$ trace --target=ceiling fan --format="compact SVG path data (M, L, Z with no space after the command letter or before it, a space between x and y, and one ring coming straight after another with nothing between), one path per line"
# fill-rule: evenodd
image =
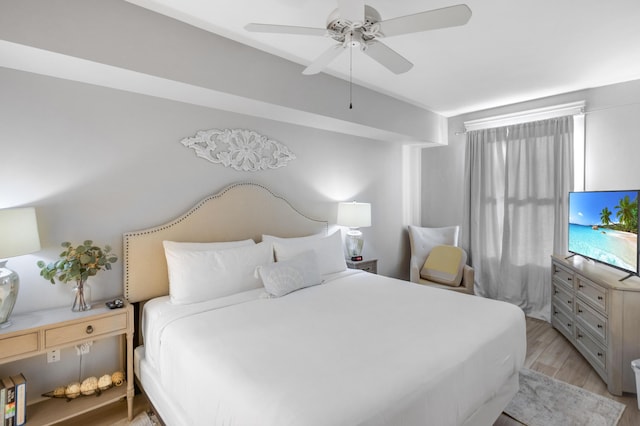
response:
M345 49L356 47L394 73L399 74L409 71L413 66L411 62L398 53L382 43L379 39L393 36L463 25L467 23L471 16L471 11L467 5L461 4L385 20L380 15L373 7L364 4L364 0L338 0L338 8L329 15L326 28L317 28L283 25L252 23L246 25L245 30L253 32L327 36L338 42L323 53L302 72L308 75L319 73L327 66Z

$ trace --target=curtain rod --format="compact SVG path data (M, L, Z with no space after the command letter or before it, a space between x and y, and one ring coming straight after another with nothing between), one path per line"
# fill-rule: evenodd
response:
M632 102L630 103L621 104L617 105L614 105L606 107L596 108L587 110L583 110L580 114L587 115L595 113L623 107L626 107L640 105L640 102ZM461 135L468 133L468 130L463 130L461 131L457 131L454 133L456 136ZM484 119L488 121L495 117ZM531 120L534 121L536 120Z

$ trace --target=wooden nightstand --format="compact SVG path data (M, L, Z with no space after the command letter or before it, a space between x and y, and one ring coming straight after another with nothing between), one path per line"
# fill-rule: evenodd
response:
M133 410L134 387L133 382L133 347L134 323L133 305L127 304L122 308L110 310L101 302L94 302L92 310L81 312L72 312L69 307L45 310L11 316L12 325L0 331L0 364L44 354L51 350L73 346L92 341L114 336L121 336L120 367L124 371L126 365L126 384L118 387L113 387L96 397L83 396L68 402L64 399L52 398L32 404L27 407L28 426L47 425L63 421L127 397L128 415L131 421ZM36 379L26 378L30 381Z
M346 260L347 267L351 269L358 269L375 274L377 274L377 259L366 259L368 260L356 261Z

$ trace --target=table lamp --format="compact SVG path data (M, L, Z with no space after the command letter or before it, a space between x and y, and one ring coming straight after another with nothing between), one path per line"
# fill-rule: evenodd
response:
M34 252L40 250L40 243L35 212L35 208L13 208L0 210L0 259L4 259ZM0 329L12 325L8 319L16 302L19 288L19 277L16 272L6 267L7 260L0 260Z
M353 261L358 261L362 260L362 250L364 243L362 232L358 229L361 227L367 227L371 226L371 207L370 203L360 203L354 202L340 202L338 206L337 225L349 227L346 237L345 242L348 257Z

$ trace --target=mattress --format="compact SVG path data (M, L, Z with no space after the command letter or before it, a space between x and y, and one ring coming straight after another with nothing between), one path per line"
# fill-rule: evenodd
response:
M167 298L154 299L145 305L143 319L145 347L138 355L144 362L135 367L144 387L153 388L160 396L154 404L165 403L172 424L249 425L425 425L466 425L497 397L507 400L517 388L517 373L523 364L526 350L524 315L518 307L502 302L427 287L386 277L350 270L328 278L323 284L297 291L280 298L266 298L263 290L254 290L224 298L190 305L172 305Z

